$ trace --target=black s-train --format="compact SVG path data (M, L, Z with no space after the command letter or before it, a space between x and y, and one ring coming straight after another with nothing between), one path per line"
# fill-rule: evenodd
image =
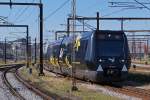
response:
M76 71L75 77L82 79L84 79L96 82L107 81L119 81L126 78L131 62L131 57L130 59L128 44L126 36L123 31L110 31L106 30L100 31L96 30L98 31L86 32L79 35L76 35L74 43L73 40L74 36L66 37L65 37L61 40L56 41L52 43L48 46L47 52L47 56L49 60L49 65L50 63L49 69L58 73L69 75L71 75L71 68L73 64L75 66L74 70L76 70L75 73ZM75 61L72 62L72 48L76 49L75 50Z

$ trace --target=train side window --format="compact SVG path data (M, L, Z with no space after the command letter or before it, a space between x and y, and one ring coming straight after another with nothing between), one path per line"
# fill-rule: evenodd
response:
M114 35L114 38L117 39L121 39L121 35Z
M81 45L79 49L79 51L78 51L76 56L82 60L83 58L84 60L86 50L87 48L87 40L81 40Z
M97 39L105 39L105 35L103 34L98 34L97 37Z

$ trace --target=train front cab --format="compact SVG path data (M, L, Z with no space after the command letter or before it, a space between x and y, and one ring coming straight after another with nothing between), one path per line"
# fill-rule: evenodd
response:
M96 31L95 34L95 62L97 67L96 71L97 73L96 77L96 81L118 81L125 80L128 74L128 45L126 37L124 33L120 31Z

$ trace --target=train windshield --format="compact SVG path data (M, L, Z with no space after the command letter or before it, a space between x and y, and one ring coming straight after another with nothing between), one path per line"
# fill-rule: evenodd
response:
M123 41L119 40L102 40L100 41L101 40L97 41L96 50L97 50L97 54L95 55L102 56L112 56L110 57L115 56L122 56L123 54L123 45L124 45Z

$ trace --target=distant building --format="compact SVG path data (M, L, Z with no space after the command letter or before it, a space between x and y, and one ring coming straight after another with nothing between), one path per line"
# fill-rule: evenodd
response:
M12 43L6 43L6 56L7 54L6 58L9 59L13 59L12 49L11 44ZM4 54L5 50L4 52L5 48L5 42L4 41L0 41L0 59L4 59L5 54L4 56L5 52Z
M139 42L140 41L130 41L128 42L131 55L133 58L144 58L145 56L150 57L150 47L149 42L147 46L147 42L143 41Z

